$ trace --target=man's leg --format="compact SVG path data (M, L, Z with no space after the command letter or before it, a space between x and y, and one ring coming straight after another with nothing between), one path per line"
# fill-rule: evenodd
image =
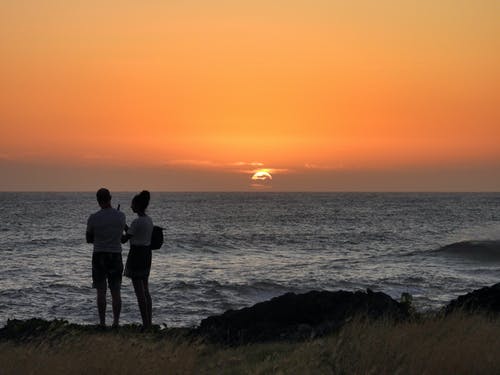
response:
M121 299L121 295L120 288L119 287L110 289L111 291L112 300L113 316L113 326L117 326L119 325L119 321L121 310L122 303Z
M106 310L106 289L105 287L103 288L98 288L97 291L97 304L100 323L101 326L105 326Z
M105 254L101 253L96 253L94 252L92 256L92 275L93 287L96 288L97 294L97 305L99 318L101 326L105 326L106 304L106 290L107 286L106 282L105 259Z
M120 253L113 253L110 257L110 261L108 265L108 282L112 298L113 320L113 326L118 326L120 317L122 303L121 296L121 286L122 280L123 266L122 257Z

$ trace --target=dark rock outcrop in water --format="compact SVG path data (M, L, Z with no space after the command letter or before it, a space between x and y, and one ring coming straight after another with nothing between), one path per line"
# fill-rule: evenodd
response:
M461 296L456 299L451 301L445 308L445 312L447 315L454 312L459 312L476 313L478 312L500 314L500 282L490 287L484 287Z
M197 332L214 341L229 344L237 344L284 339L305 339L330 333L336 331L353 317L363 317L371 319L386 318L398 321L406 319L410 316L407 308L384 293L368 291L367 292L327 291L313 291L303 294L289 293L255 305L247 308L227 311L221 315L211 317L203 319Z
M455 256L482 261L489 261L500 262L500 241L488 240L490 241L463 241L444 246L437 250L438 253Z

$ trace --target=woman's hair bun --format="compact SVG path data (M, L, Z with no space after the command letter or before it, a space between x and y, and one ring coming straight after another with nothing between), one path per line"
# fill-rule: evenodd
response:
M149 202L150 198L150 192L146 190L143 190L139 195L145 200L148 202Z
M133 201L143 210L145 210L148 206L150 199L150 195L149 191L143 190L138 194L134 196Z

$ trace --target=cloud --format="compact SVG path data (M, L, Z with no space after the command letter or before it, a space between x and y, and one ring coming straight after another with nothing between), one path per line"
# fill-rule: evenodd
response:
M294 171L292 169L282 168L268 168L269 173L273 174L281 174L290 173Z
M311 163L307 163L303 166L307 169L316 170L340 170L344 168L345 167L341 164L335 165L323 165Z
M181 159L179 160L170 160L166 162L166 166L178 166L196 168L206 168L223 169L228 170L233 172L250 173L254 173L259 170L264 166L264 163L255 161L251 162L240 161L234 162L217 162L209 160ZM265 169L272 172L278 173L286 169L279 169L273 168L275 169ZM241 169L243 168L249 168L247 169Z
M264 163L255 161L251 162L240 161L223 163L224 162L217 162L209 160L183 159L178 160L170 160L165 163L167 167L177 167L195 169L204 169L223 170L227 172L253 175L255 173L259 171L264 171L273 174L279 174L292 173L294 170L287 168L266 168Z
M251 186L250 187L254 189L271 189L272 187L272 185L270 184L257 183L253 183L249 185Z
M207 160L198 160L185 159L181 160L170 160L166 162L166 165L171 166L178 166L195 167L193 168L199 167L208 168L206 167L213 168L217 168L225 166L224 164L211 161Z
M294 170L283 168L253 168L251 169L240 169L239 171L240 173L249 174L253 175L254 174L260 171L266 172L272 174L279 174L292 173L293 171Z
M260 162L234 162L236 163L232 163L232 165L242 167L240 166L257 167L262 167L264 164Z

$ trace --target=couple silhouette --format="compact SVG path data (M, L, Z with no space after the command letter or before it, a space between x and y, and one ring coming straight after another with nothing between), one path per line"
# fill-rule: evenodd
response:
M121 295L122 274L131 279L137 299L142 320L142 330L152 328L152 301L148 285L148 280L151 267L151 238L153 230L153 222L146 212L150 199L149 191L143 191L133 197L131 204L132 211L138 215L128 227L125 214L111 205L112 196L109 190L105 188L97 190L96 197L101 210L90 215L87 222L86 241L93 244L92 267L92 276L93 286L97 292L97 305L101 329L106 327L106 293L109 286L112 298L113 322L112 327L118 327L122 304ZM122 257L122 244L130 242L130 249L124 269Z

